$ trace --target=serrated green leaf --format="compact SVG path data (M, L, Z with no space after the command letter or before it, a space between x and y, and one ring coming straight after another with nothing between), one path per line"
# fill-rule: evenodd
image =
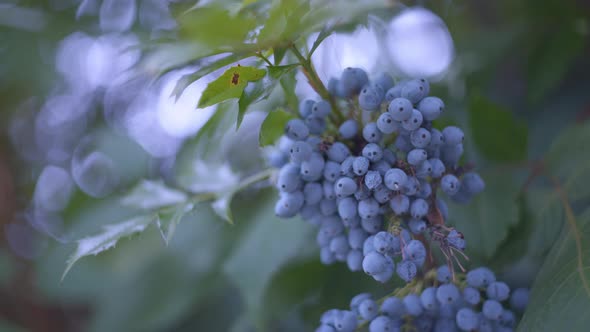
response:
M175 232L177 226L185 215L189 212L194 209L194 204L189 202L190 203L182 204L176 206L172 209L168 209L162 210L157 213L157 217L156 224L160 232L160 234L166 246L169 244Z
M203 44L213 48L223 48L227 51L232 51L234 46L242 45L248 35L248 33L256 27L256 19L250 15L234 15L228 10L220 6L212 6L210 7L200 7L187 12L179 17L179 33L181 38Z
M526 124L516 119L510 111L494 103L482 96L475 96L470 100L469 119L469 124L472 134L474 143L477 147L479 152L485 157L490 160L502 162L518 161L526 159L527 150L528 130Z
M179 79L174 88L171 95L178 99L182 93L189 85L198 80L204 76L218 69L236 62L252 55L248 53L243 53L241 54L232 54L223 58L201 67L195 72L190 74L184 75Z
M449 222L457 227L459 231L463 232L467 241L467 253L482 258L490 258L502 242L508 235L508 230L516 225L519 219L518 214L517 195L519 187L509 174L500 174L496 172L482 172L481 175L486 184L486 189L466 205L458 205L449 200Z
M269 113L262 124L260 132L259 139L260 146L265 146L269 145L274 144L279 137L284 133L284 129L287 122L294 117L292 114L281 109L277 109Z
M233 217L231 210L231 202L235 193L236 192L232 190L225 193L217 198L211 205L215 213L220 217L231 224L235 223L234 222Z
M198 105L199 108L210 106L232 98L239 98L242 94L248 83L257 81L261 79L265 76L266 72L265 70L252 67L238 65L229 69L217 79L209 84L201 96Z
M518 327L518 332L527 331L541 332L548 331L586 331L590 323L590 210L586 210L582 215L568 222L568 227L564 228L558 240L554 245L544 263L532 288L530 300L523 318ZM569 222L573 222L574 228Z
M288 48L286 47L278 46L273 47L274 64L277 66L281 63L285 55Z
M158 209L162 207L181 203L187 200L188 196L183 192L179 190L171 188L165 185L162 180L151 180L143 179L124 196L122 197L120 201L122 205L143 209L150 209L148 210Z
M245 89L238 101L238 116L237 121L236 130L238 130L242 122L244 116L247 110L250 105L257 102L268 98L273 91L278 81L275 79L270 78L266 78L255 82Z
M317 48L323 41L325 39L331 34L333 28L325 26L320 32L316 38L309 52L308 58L311 58L313 54Z
M75 252L68 259L66 268L62 275L62 281L69 271L77 261L86 256L92 255L96 255L109 249L114 247L121 238L130 236L137 233L144 231L148 225L156 219L154 215L143 215L115 224L105 225L103 228L103 232L93 236L87 237L77 241L77 247Z

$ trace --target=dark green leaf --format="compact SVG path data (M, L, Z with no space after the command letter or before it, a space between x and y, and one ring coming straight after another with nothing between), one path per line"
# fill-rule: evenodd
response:
M295 112L298 110L299 104L299 100L295 92L296 90L296 84L297 82L295 77L296 75L296 71L292 71L285 74L280 78L280 82L285 98L286 103L289 109Z
M284 133L284 129L287 122L294 117L292 114L285 111L281 109L279 109L270 112L267 116L262 125L259 138L260 146L265 146L269 145L274 144L279 137Z
M229 69L217 79L209 84L201 96L198 105L199 108L207 107L232 98L239 98L242 94L248 83L257 81L261 79L265 76L266 72L265 70L253 67L241 66L238 65Z
M482 258L490 258L502 242L508 235L508 230L516 225L518 221L518 214L517 195L519 188L516 182L509 174L494 172L482 172L481 175L486 183L485 191L478 195L467 205L460 205L449 202L449 222L456 226L458 230L464 233L467 240L467 252Z
M322 41L330 35L332 31L332 29L328 27L324 27L320 32L317 37L312 46L309 52L308 58L311 58L313 54Z
M283 0L281 1L273 1L273 4L270 10L269 16L258 36L258 43L264 45L280 43L295 40L301 32L301 23L300 18L309 11L309 1L293 0Z
M532 331L536 332L553 331L586 331L590 323L590 210L587 210L577 218L573 217L562 231L559 239L554 245L544 263L532 288L530 301L524 316L518 327L518 331Z
M526 158L528 133L526 124L516 119L510 111L494 103L482 96L475 96L470 100L469 120L469 124L472 135L479 152L489 160L505 162L510 161L519 161Z

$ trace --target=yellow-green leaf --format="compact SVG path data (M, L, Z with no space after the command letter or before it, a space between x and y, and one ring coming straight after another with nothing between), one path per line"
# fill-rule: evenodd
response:
M292 114L280 109L274 111L270 112L262 124L259 136L259 142L260 146L265 146L273 144L284 132L284 129L287 122L294 117Z
M252 67L238 65L229 69L217 79L209 84L201 96L198 104L198 108L202 108L213 105L226 100L240 97L248 83L260 80L265 76L266 72L265 70Z

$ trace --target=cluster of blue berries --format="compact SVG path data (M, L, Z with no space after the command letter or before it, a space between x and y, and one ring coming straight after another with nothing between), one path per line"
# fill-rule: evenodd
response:
M443 113L445 105L441 99L429 95L430 85L424 78L404 81L394 85L393 79L385 73L379 74L372 82L361 68L345 68L341 78L330 80L329 89L333 100L303 100L299 108L300 117L289 121L276 149L269 159L270 164L280 169L276 183L280 196L275 207L276 216L290 219L298 214L305 220L319 227L317 242L321 248L320 255L322 263L346 262L351 271L362 270L376 280L385 283L396 273L399 277L408 282L415 278L427 258L426 241L437 243L447 258L466 247L461 233L443 224L448 216L447 204L437 194L438 188L455 202L466 203L484 188L484 182L478 174L459 166L459 160L463 152L464 133L458 127L450 126L440 130L433 127L433 122ZM333 107L338 107L345 120L338 118Z
M519 288L511 292L508 284L496 280L494 273L483 266L472 270L453 281L452 274L447 265L430 272L420 285L409 284L404 288L399 289L392 295L377 301L368 293L362 293L352 298L349 310L330 309L323 314L316 332L352 332L367 326L369 332L421 331L447 332L462 331L496 332L508 332L514 329L518 315L523 313L529 298L529 289Z

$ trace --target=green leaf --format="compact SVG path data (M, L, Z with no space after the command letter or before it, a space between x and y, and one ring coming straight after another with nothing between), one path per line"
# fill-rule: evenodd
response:
M285 99L288 109L294 112L298 111L299 104L299 100L295 92L296 83L296 71L291 71L281 76L280 81L281 86L284 93Z
M310 59L317 48L321 43L325 39L332 33L333 28L329 27L326 26L321 30L313 44L309 52L308 59Z
M187 12L179 17L179 33L181 38L187 40L203 44L212 48L223 48L227 51L233 50L233 47L243 44L247 37L249 32L256 27L256 19L250 15L234 15L228 10L220 6L213 6L209 7L200 7Z
M532 288L530 300L526 311L517 331L533 331L537 332L550 331L586 331L590 323L590 209L586 211L576 219L573 215L568 223L568 227L564 228L559 239L554 245L544 263Z
M238 130L242 122L244 116L247 110L250 105L257 102L268 98L273 91L278 81L275 79L270 78L266 79L267 78L255 82L245 89L238 101L238 116L237 121L236 130Z
M103 232L93 236L87 237L77 241L78 245L76 250L68 259L66 268L62 275L62 280L77 261L86 256L92 255L96 255L109 249L114 247L121 238L130 236L137 233L143 232L149 224L153 222L155 219L154 215L143 215L115 224L105 225L103 228Z
M526 159L527 148L528 132L526 124L514 118L513 114L507 109L494 103L482 96L475 96L470 100L469 121L470 130L472 134L474 142L481 154L490 160L502 162L518 161Z
M260 146L265 146L269 145L274 144L279 137L284 133L284 129L287 122L294 117L292 114L281 109L278 109L269 113L262 124L259 138Z
M285 55L288 48L286 47L277 46L273 47L274 62L276 66L280 65Z
M223 269L225 273L238 287L246 302L246 306L251 314L255 315L264 303L262 301L265 288L274 273L279 267L295 257L310 255L315 252L314 247L309 245L313 242L313 227L298 220L283 221L274 215L274 207L277 193L273 190L265 190L256 196L249 206L242 210L236 211L242 220L240 223L246 223L250 225L246 233L239 239L235 249L232 254L227 260ZM265 259L260 259L263 255ZM253 270L252 266L257 266Z
M264 45L279 43L295 40L301 32L301 23L300 18L306 14L310 9L308 1L294 0L274 0L269 13L269 16L260 32L258 36L258 43Z
M209 84L201 96L198 105L199 108L207 107L232 98L239 98L242 94L248 83L257 81L261 79L265 76L266 72L265 70L253 67L241 66L238 65L229 69L217 79Z
M225 193L219 196L211 205L215 213L220 217L231 224L235 223L234 222L233 217L231 210L231 202L235 193L236 192L232 190Z
M143 179L120 200L121 204L127 206L143 209L158 209L162 207L182 203L188 199L187 195L183 192L179 190L167 187L162 180L151 180Z
M160 232L160 234L166 246L169 244L175 232L177 226L186 214L194 209L194 203L186 203L184 204L180 204L172 209L164 209L158 212L157 217L156 224Z
M196 72L182 76L178 81L173 90L171 95L178 99L182 93L189 85L210 73L220 68L234 63L240 60L253 55L246 53L242 53L238 54L232 54L223 58L206 65L204 65L197 70Z
M288 73L292 71L297 68L300 64L288 64L290 65L276 66L269 66L268 69L269 74L272 78L276 79L280 79L283 75Z
M463 232L467 241L468 254L483 258L490 258L502 242L508 235L508 229L518 224L518 212L517 195L519 188L516 182L510 174L489 171L480 173L486 184L485 190L466 205L458 205L449 200L449 222L457 227L459 231Z

